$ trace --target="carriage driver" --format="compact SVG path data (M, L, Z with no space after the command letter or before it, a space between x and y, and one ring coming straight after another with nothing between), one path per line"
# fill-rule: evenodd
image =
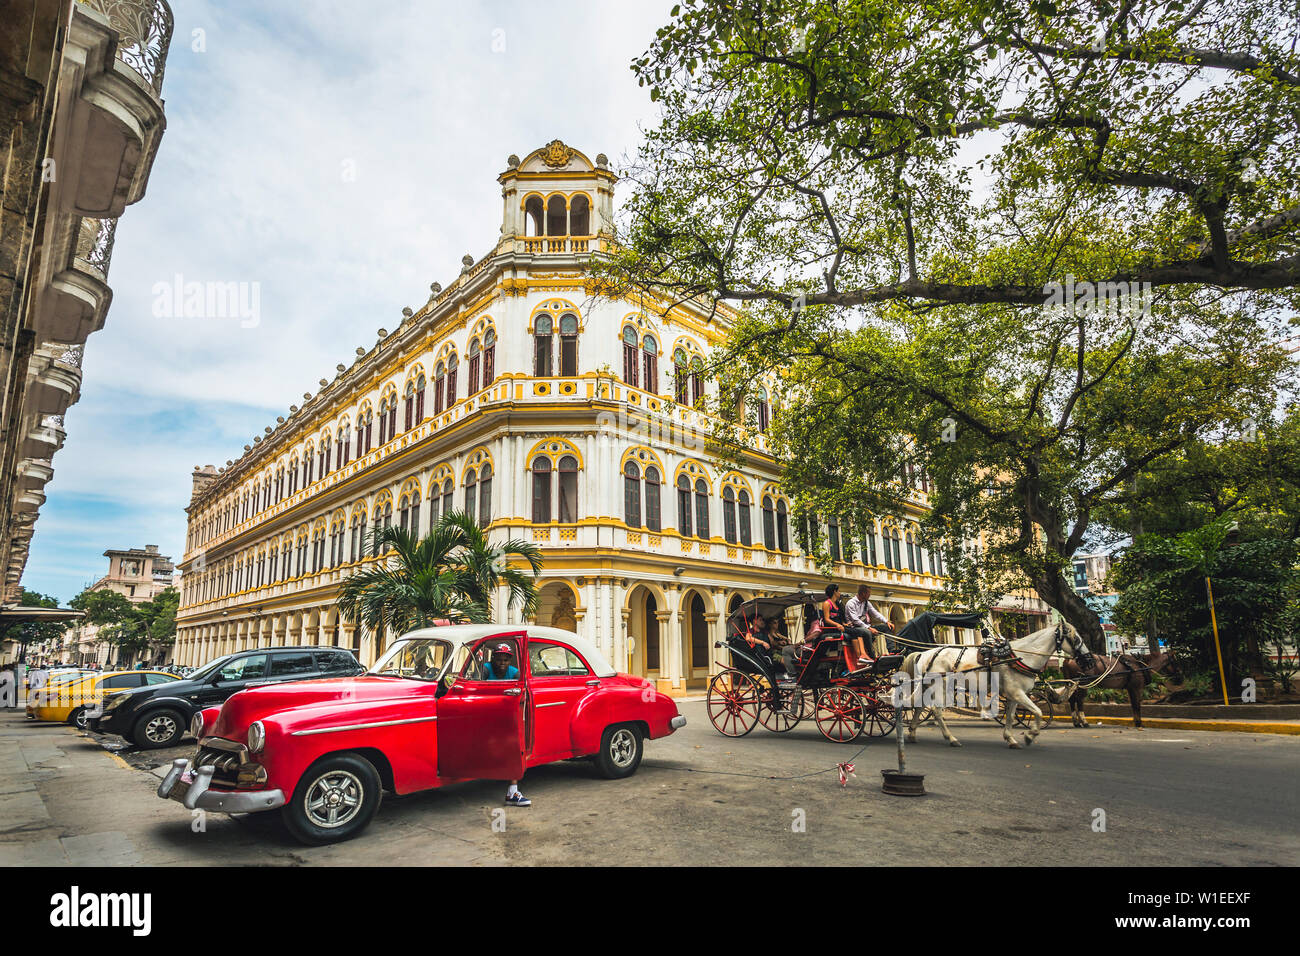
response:
M847 602L844 612L849 623L847 633L854 637L865 639L872 635L879 635L880 631L871 625L875 623L892 632L892 626L888 621L870 602L870 588L865 583L859 585L856 595ZM881 648L877 645L875 649L879 652Z

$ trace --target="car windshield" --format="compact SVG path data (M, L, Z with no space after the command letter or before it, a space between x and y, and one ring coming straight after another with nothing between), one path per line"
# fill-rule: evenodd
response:
M226 655L210 662L198 670L191 673L188 679L201 682L209 677L218 669L228 661L234 655Z
M451 644L444 640L421 638L412 638L397 643L369 672L374 675L399 677L423 680L437 680L451 658Z

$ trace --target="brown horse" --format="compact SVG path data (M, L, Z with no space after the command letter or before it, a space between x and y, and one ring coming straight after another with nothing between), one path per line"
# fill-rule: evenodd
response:
M1069 699L1072 723L1077 727L1089 726L1083 710L1088 689L1095 687L1110 689L1123 689L1128 692L1134 725L1141 729L1141 701L1144 688L1151 681L1151 672L1164 674L1181 683L1181 674L1171 654L1167 651L1159 651L1153 654L1143 655L1127 653L1121 654L1117 662L1111 657L1096 655L1093 667L1085 671L1073 660L1063 661L1062 672L1065 677L1081 681L1086 686L1081 686ZM1103 674L1107 675L1097 683L1091 682Z

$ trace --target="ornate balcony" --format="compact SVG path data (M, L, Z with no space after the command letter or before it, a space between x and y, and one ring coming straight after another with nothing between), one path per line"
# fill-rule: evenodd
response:
M156 94L160 94L167 55L174 25L174 17L168 4L162 0L78 0L85 6L103 15L119 36L116 52L116 58L132 69Z
M141 199L165 124L160 90L174 19L165 0L81 0L74 7L62 69L60 115L65 118L54 139L60 196L57 205L85 217L117 219L128 205Z

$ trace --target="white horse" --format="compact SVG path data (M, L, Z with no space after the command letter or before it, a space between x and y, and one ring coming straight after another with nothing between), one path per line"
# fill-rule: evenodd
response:
M976 647L965 645L948 645L908 654L900 669L916 687L926 675L937 676L985 669L997 675L999 689L1007 701L1003 723L1003 735L1010 747L1019 749L1021 745L1010 733L1018 704L1034 716L1033 727L1023 737L1024 746L1030 746L1042 730L1042 711L1027 695L1051 657L1065 648L1088 669L1091 653L1074 628L1067 624L1058 624L1009 643L1015 654L1011 659L988 666L978 664ZM945 738L951 746L962 746L951 733L944 719L942 706L934 706L933 714ZM913 707L908 728L908 742L915 742L917 727L923 712L922 707ZM955 706L955 702L943 700L948 707Z

